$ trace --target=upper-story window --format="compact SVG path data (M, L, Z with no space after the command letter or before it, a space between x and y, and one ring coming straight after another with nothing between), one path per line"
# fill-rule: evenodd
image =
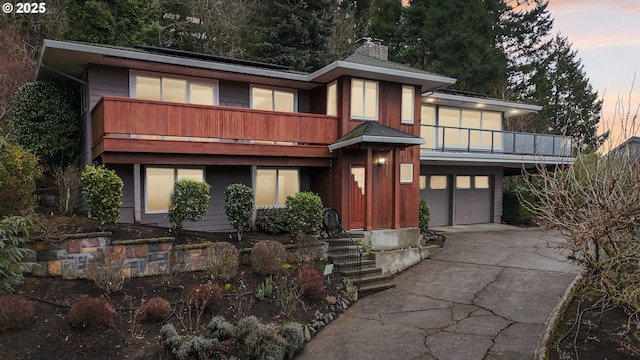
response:
M251 108L256 109L273 111L294 112L297 110L296 98L296 94L295 90L272 88L267 87L251 86Z
M502 114L499 112L468 109L461 109L423 105L421 110L421 135L427 142L420 147L427 148L484 148L502 149Z
M415 88L412 86L403 85L402 89L401 122L404 124L414 124L414 112Z
M352 79L351 84L351 118L363 120L378 120L378 82L376 81L356 79Z
M327 86L327 110L326 114L330 116L336 116L337 114L337 83L338 82L334 81Z
M199 79L175 76L168 76L150 73L136 73L131 74L131 82L130 91L131 97L139 99L165 101L197 104L204 105L218 105L217 85L217 81L206 79Z

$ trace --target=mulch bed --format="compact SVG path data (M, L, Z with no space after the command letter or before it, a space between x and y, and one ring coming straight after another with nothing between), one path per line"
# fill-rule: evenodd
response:
M175 309L179 309L185 293L193 286L208 283L211 279L205 271L180 274L129 279L121 292L109 296L112 306L118 311L112 327L104 329L89 328L79 329L71 327L66 319L70 306L82 296L100 297L105 295L89 280L64 280L57 278L26 277L23 284L15 288L16 292L32 300L35 306L35 318L24 328L0 333L0 359L93 359L100 360L129 359L168 359L161 349L159 331L162 324L142 323L131 332L130 316L143 301L155 297L161 297L172 303ZM269 298L260 301L255 298L255 291L265 278L248 265L242 263L236 275L231 281L219 284L223 289L223 297L205 314L201 323L205 325L213 315L221 315L234 324L240 317L253 315L265 323L279 323L290 320L307 323L314 319L318 312L325 313L330 311L326 296L336 296L342 288L342 280L339 274L332 275L321 296L313 299L301 298L295 311L287 316L283 315L275 290ZM186 231L176 237L176 243L194 243L206 241L228 241L240 248L250 248L256 241L269 239L287 243L292 242L286 234L271 235L260 233L246 233L242 242L235 241L235 233L199 233ZM122 225L107 225L105 230L113 233L112 239L121 240L167 236L175 236L166 229L144 226ZM63 233L80 233L97 231L97 224L81 217L47 225L51 238ZM185 329L184 318L178 311L167 322L172 323L179 332ZM288 269L287 276L293 276L295 269Z
M640 358L640 324L636 321L629 322L630 314L621 307L603 309L587 297L577 297L572 300L563 317L553 338L554 340L549 351L549 360L590 359L603 359L612 360L635 359ZM580 321L576 322L579 317Z

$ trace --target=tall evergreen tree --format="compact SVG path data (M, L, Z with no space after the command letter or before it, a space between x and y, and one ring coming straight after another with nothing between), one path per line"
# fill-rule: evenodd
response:
M139 44L157 45L161 32L160 21L163 16L158 0L112 0L108 1L98 0L66 0L67 26L62 33L62 37L66 40L70 40L113 45L128 46Z
M368 18L369 20L366 35L369 37L381 39L389 46L389 55L392 60L400 60L397 56L398 50L397 45L403 34L399 33L402 17L404 9L401 0L372 0Z
M609 134L597 136L597 127L600 120L602 101L589 82L579 58L566 37L558 35L553 39L550 56L545 59L540 70L531 78L535 88L532 96L544 109L536 115L548 126L549 133L560 134L570 136L575 140L578 147L586 151L594 151Z
M403 50L400 55L401 61L422 69L448 75L458 79L454 87L460 90L471 91L497 96L506 80L506 57L497 44L501 39L503 28L499 26L502 15L507 8L502 0L412 0L406 12L402 30L405 40L399 47Z
M325 65L331 57L329 53L329 40L332 30L333 11L335 5L333 0L275 0L262 2L254 8L252 19L252 34L250 38L254 43L250 52L251 57L256 60L274 63L289 66L300 71L313 71Z

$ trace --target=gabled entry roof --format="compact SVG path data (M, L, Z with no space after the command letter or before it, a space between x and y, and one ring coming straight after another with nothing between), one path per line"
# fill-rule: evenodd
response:
M362 143L375 143L400 146L408 146L424 144L425 140L420 137L371 121L372 122L364 122L340 138L334 143L328 146L330 152L334 150Z

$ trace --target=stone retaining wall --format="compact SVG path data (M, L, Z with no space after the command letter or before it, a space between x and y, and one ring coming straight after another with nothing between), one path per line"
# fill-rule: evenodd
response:
M122 247L125 254L125 272L128 277L135 277L148 276L165 274L170 271L178 271L182 272L204 270L206 263L203 255L209 247L209 243L173 245L174 237L128 240L111 240L109 232L96 233L71 235L62 240L45 242L34 241L24 245L30 250L25 257L25 261L35 263L30 272L36 276L59 276L65 279L87 278L87 266L97 253L108 247ZM294 262L311 257L317 260L326 258L326 245L322 242L317 242L311 246L301 247L296 244L286 245L289 256L289 261ZM251 249L243 249L241 253L241 261L248 262Z

